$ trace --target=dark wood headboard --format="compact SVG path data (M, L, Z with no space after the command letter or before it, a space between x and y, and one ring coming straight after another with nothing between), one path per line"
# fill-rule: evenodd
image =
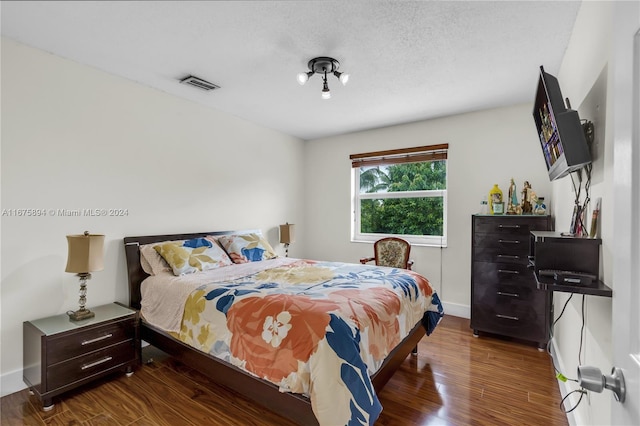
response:
M124 240L129 286L129 306L135 309L139 310L141 306L141 294L140 287L143 280L149 276L142 268L140 261L140 253L139 249L140 245L148 244L165 241L183 240L207 236L211 235L215 236L237 234L254 233L262 231L251 229L253 230L230 231L219 231L203 232L180 234L160 235L129 237L125 237Z

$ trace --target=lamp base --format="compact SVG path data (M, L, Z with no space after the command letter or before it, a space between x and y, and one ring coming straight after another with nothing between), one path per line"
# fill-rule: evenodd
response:
M71 321L79 321L89 319L95 317L95 313L87 309L82 308L76 311L68 311L67 313Z

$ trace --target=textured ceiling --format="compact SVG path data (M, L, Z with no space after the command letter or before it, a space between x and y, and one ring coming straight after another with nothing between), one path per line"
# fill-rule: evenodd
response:
M558 72L580 4L572 1L450 1L263 1L243 2L183 1L1 2L2 36L158 89L307 140L354 131L532 101L540 65L553 74ZM307 61L316 56L332 56L342 63L340 69L352 76L344 88L334 76L329 77L332 99L321 100L322 79L315 74L304 87L297 84L296 74L307 70ZM204 92L177 82L191 73L222 87L212 92Z

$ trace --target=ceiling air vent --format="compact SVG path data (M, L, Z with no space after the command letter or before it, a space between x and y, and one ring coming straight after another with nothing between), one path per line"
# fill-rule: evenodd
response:
M182 82L180 83L191 85L195 87L205 91L209 91L220 88L220 87L214 84L197 77L193 76L189 76L179 81Z

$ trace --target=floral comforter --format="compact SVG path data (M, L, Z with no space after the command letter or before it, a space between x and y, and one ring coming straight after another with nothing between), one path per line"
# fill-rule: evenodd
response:
M236 279L202 285L189 294L185 304L179 339L205 352L209 353L279 386L281 391L309 394L314 413L321 425L374 424L382 409L369 377L376 371L390 352L421 320L429 335L444 313L438 298L425 278L412 271L366 265L296 260L291 263L265 269Z

